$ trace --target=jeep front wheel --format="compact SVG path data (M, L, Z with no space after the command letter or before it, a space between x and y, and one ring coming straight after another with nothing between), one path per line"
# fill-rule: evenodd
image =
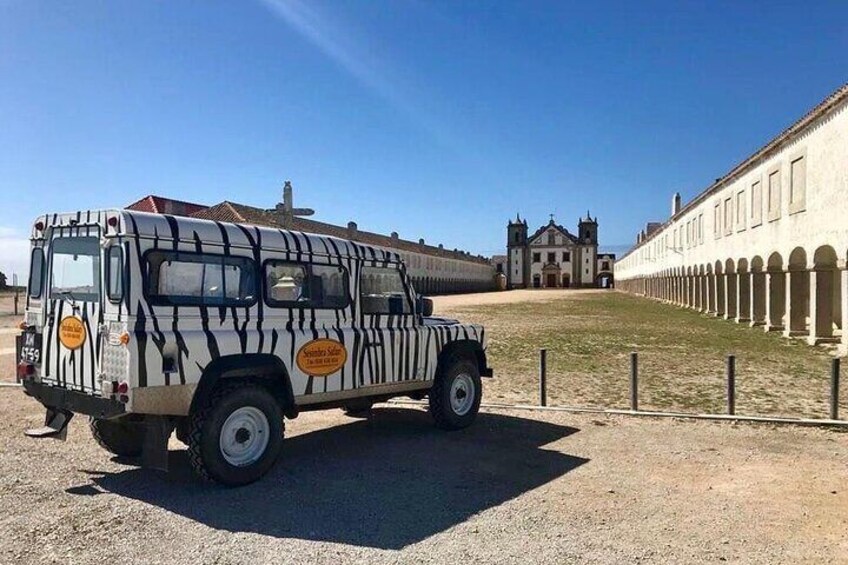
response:
M259 479L273 466L281 451L284 429L283 414L275 398L263 387L248 383L236 383L222 386L214 391L199 410L190 416L188 428L188 452L193 469L200 477L230 486L238 486L248 484Z
M472 424L479 410L482 394L482 386L478 368L476 362L463 358L451 360L444 369L439 372L429 394L429 406L430 412L437 426L444 429L459 429L467 427Z

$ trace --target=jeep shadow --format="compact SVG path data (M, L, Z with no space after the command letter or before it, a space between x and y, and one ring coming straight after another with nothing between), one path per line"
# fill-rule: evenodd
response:
M69 488L71 494L89 495L107 492L142 501L218 529L234 532L252 532L275 537L334 542L387 549L400 549L463 522L475 514L494 507L556 479L589 460L542 447L579 431L574 428L498 414L481 413L473 427L453 433L435 430L427 413L416 409L376 408L371 418L309 432L286 439L282 457L265 478L254 484L234 489L199 483L190 472L186 451L170 451L170 471L167 475L140 468L114 473L90 471L92 483Z

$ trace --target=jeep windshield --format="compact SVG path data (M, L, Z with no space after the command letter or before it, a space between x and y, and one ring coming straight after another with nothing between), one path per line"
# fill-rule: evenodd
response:
M100 249L98 237L59 237L52 241L50 253L50 299L69 299L74 301L91 302L97 302L100 298Z

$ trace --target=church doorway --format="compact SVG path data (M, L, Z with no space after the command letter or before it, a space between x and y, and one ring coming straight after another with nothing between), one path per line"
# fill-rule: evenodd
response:
M548 274L546 277L546 287L551 288L553 288L557 287L557 276L554 274Z

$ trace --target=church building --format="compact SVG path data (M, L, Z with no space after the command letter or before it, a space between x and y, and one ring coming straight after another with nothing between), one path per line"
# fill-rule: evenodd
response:
M598 217L592 218L587 210L587 216L578 220L577 235L573 234L561 225L556 224L552 215L550 221L528 236L528 223L517 215L515 221L509 221L507 228L507 256L505 268L508 288L544 288L593 287L608 288L613 285L614 254L598 252Z

